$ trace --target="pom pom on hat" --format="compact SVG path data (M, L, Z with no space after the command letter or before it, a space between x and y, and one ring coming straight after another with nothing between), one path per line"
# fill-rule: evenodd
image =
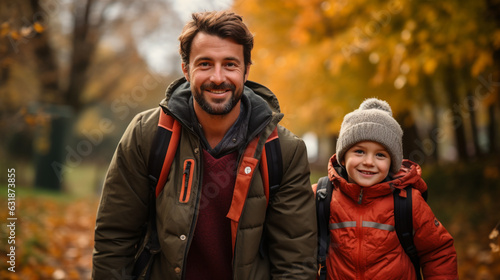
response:
M387 149L391 157L391 172L396 173L399 171L403 157L402 140L403 132L400 126L392 116L392 111L390 105L385 101L374 98L369 98L362 102L358 109L346 115L342 123L336 148L337 161L341 164L346 151L355 144L364 141L373 141L381 144Z
M359 110L364 110L375 109L382 110L388 112L392 117L392 111L390 105L385 101L374 98L369 98L362 102L359 108Z

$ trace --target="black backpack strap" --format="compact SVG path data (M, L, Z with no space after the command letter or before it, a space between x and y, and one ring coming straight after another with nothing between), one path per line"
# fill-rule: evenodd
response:
M158 124L158 128L153 140L150 152L148 166L149 185L148 216L147 226L143 234L135 259L133 273L135 279L149 279L155 255L159 253L161 249L158 238L156 223L156 197L162 190L169 172L172 161L176 151L180 135L180 124L161 110Z
M428 190L425 190L422 194L422 196L427 203L428 194Z
M159 243L156 224L156 214L155 203L156 197L154 192L154 188L157 184L150 183L151 190L149 192L149 210L147 226L146 230L143 234L142 240L138 251L136 255L133 271L133 279L149 279L154 258L155 255L160 252L161 249Z
M279 189L281 184L283 172L283 167L281 147L278 135L277 129L276 127L266 141L264 148L264 153L261 159L262 161L260 167L264 182L264 190L269 204L269 202ZM265 234L266 229L264 227L263 232L259 246L259 252L262 259L267 253L267 244Z
M317 213L318 235L318 251L317 260L319 268L319 279L322 280L326 279L326 260L330 241L329 234L329 227L330 205L332 194L333 186L327 175L319 179L318 182L316 192L316 209Z
M401 189L397 189L393 192L394 200L395 229L398 237L402 246L409 257L415 269L416 275L418 280L421 280L420 264L416 248L413 241L413 228L412 205L412 185L405 187L406 197L400 196Z
M267 164L269 183L269 198L273 197L274 195L279 189L282 179L283 170L282 155L280 143L278 136L277 127L268 139L265 144L265 149Z

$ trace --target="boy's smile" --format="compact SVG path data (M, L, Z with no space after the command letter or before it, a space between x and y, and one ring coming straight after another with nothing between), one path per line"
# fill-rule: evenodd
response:
M369 187L383 181L387 176L389 172L391 164L391 159L389 154L385 147L376 142L368 141L364 141L356 144L349 149L345 154L344 159L342 162L346 169L348 174L348 181L351 183L355 183L363 187Z

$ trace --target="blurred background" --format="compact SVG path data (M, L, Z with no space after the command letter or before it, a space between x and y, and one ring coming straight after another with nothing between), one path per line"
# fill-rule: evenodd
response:
M429 203L437 216L455 238L461 279L500 279L500 260L498 232L500 217L500 102L500 0L461 1L457 0L430 1L390 0L297 0L275 1L249 0L156 0L152 1L70 0L0 0L0 231L0 279L90 279L95 217L104 176L117 143L129 122L137 112L157 106L170 82L181 75L177 37L193 11L231 9L241 14L255 37L250 79L268 86L278 97L285 117L282 123L306 141L312 170L311 183L325 175L328 159L333 153L343 116L358 107L365 98L378 97L389 102L397 119L403 127L405 157L422 165L429 188ZM11 252L9 217L17 217L15 231L15 272L8 271ZM15 198L8 196L9 175L15 173ZM9 202L15 201L14 215L9 213Z

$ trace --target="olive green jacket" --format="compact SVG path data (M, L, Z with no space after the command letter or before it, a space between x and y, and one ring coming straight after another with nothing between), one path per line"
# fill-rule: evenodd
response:
M267 206L260 170L255 171L241 215L237 232L233 260L233 280L250 279L315 279L317 234L315 204L309 178L309 167L305 145L303 141L278 124L282 117L276 97L267 88L249 81L245 84L244 94L248 96L251 103L251 116L247 136L249 142L258 134L266 138L278 125L278 133L282 151L283 171L281 186ZM156 108L140 113L131 122L119 143L107 172L96 222L92 278L97 279L129 279L136 248L141 236L141 229L148 218L148 162L152 141L157 128L160 109ZM166 97L159 106L182 124L180 142L166 184L156 201L156 220L161 249L153 265L151 279L183 279L186 259L196 222L202 188L201 141L192 128L188 106L191 95L188 82L182 78L172 83L167 90ZM183 171L183 164L186 159L194 160L194 174L188 201L180 199ZM259 254L259 246L263 236L269 249L267 254ZM262 142L257 148L256 154L264 148Z

